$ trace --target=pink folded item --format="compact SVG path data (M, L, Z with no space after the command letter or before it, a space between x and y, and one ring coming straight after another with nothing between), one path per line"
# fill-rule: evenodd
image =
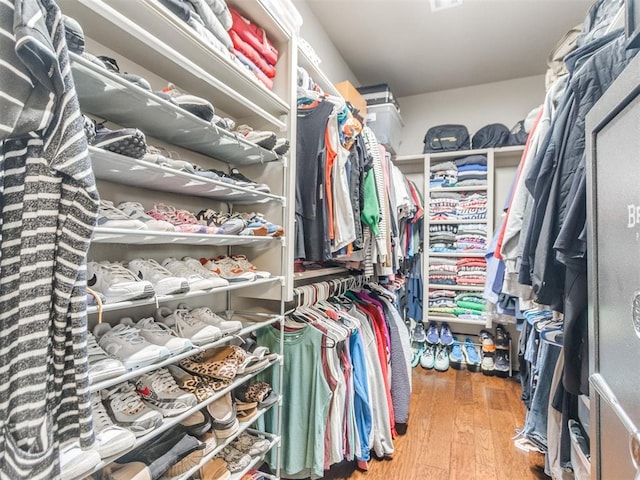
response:
M233 21L232 30L236 32L244 41L248 43L272 65L276 65L278 58L278 51L268 39L264 30L247 19L234 9L230 8Z
M234 30L230 30L229 33L235 49L241 52L269 78L274 78L276 74L276 70L274 66L269 64L251 45L243 40Z

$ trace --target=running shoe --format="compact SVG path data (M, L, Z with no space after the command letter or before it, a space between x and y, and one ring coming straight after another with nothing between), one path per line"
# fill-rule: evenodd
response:
M448 346L452 345L454 341L449 324L445 322L441 322L439 339L440 345Z
M182 390L179 388L170 372L166 369L162 368L142 375L136 379L135 383L137 392L146 404L152 408L161 412L163 416L168 417L175 416L186 411L195 406L198 402L195 395Z
M440 337L438 331L437 324L434 322L430 322L429 326L427 330L426 341L431 344L435 345L439 343L440 339Z
M474 372L479 372L481 368L481 360L477 346L473 344L470 338L466 338L463 348L463 353L465 360L466 365L468 370Z
M184 264L195 272L201 275L205 278L211 281L216 283L216 287L223 287L228 285L230 283L228 281L222 278L220 274L214 271L208 269L203 266L199 260L188 256L184 256L182 260Z
M173 99L181 108L206 121L209 122L214 118L215 110L213 106L210 102L203 98L181 92L174 84L170 83L167 87L162 90L162 93L170 95Z
M222 256L212 259L201 259L200 261L207 269L211 270L215 268L220 271L219 276L231 283L250 281L254 281L257 277L254 273L246 271L241 267L234 260L227 256Z
M106 407L115 423L130 430L137 437L144 435L159 427L163 421L163 417L161 413L148 407L142 400L136 391L134 386L128 382L126 382L107 389L102 390L101 395Z
M176 277L168 270L162 266L154 259L139 259L130 260L127 267L141 280L149 281L152 285L157 295L165 295L183 293L189 291L189 283L187 279L183 277Z
M146 140L145 136L140 130L133 128L125 128L114 130L109 129L101 124L96 124L96 134L93 146L119 154L138 159L143 157L146 152Z
M87 286L102 293L106 299L107 303L113 303L146 298L154 296L155 292L152 283L140 279L130 271L119 263L101 262L87 262Z
M456 337L454 336L453 341L449 355L449 362L451 367L457 370L462 370L466 364L465 359L462 347Z
M247 140L255 144L268 150L272 150L276 146L277 137L275 133L270 131L263 131L255 130L247 125L241 125L237 127L237 131Z
M257 269L252 263L248 261L247 257L244 255L235 254L237 255L231 255L231 259L236 262L236 264L246 272L249 272L255 275L256 279L262 279L271 277L271 273L267 271L262 271Z
M190 291L195 291L206 290L228 285L228 281L223 283L222 279L205 276L202 272L195 270L184 262L173 257L169 257L162 262L162 266L168 270L174 275L178 277L186 278L189 284Z
M236 181L236 185L242 186L249 187L257 191L265 193L270 193L270 189L268 185L258 183L252 180L245 176L236 168L232 168L229 174L229 177Z
M100 455L102 459L108 458L119 454L129 450L135 445L136 437L131 431L115 424L109 416L101 398L100 393L96 392L91 394L91 398L93 425L96 439L95 445L95 449Z
M108 356L104 350L99 346L94 335L90 332L87 332L87 353L89 381L90 384L95 384L105 380L119 376L126 373L126 369L122 362L115 358Z
M215 327L219 328L224 335L230 335L239 332L243 327L241 321L230 321L224 319L215 313L208 307L200 307L192 309L189 314L196 317L204 323L215 326ZM181 304L177 307L179 308L188 310L188 306L185 304Z
M106 353L115 357L121 361L127 370L132 370L153 364L163 360L169 357L171 353L166 347L150 343L142 337L137 329L127 325L119 324L113 327L109 324L104 322L99 324L95 327L93 332L97 340L99 345Z
M199 346L211 343L221 338L222 334L221 330L215 326L204 323L200 318L189 314L188 310L178 309L172 312L168 307L160 307L157 311L156 316L156 320L173 329L176 334L181 337L190 339L192 343Z
M147 230L148 226L142 221L132 218L114 206L113 202L101 199L99 205L99 211L96 226L106 228L115 228L133 230Z
M145 224L148 230L157 231L168 231L172 232L177 229L169 222L155 219L146 213L144 208L140 202L120 202L116 208L129 217Z
M436 348L435 358L434 365L435 370L442 372L449 370L449 357L447 347L442 345L437 345Z
M164 324L159 322L156 322L154 318L150 317L142 319L136 323L129 317L121 319L120 323L137 329L140 336L150 343L156 345L166 347L172 355L180 354L193 348L192 342L188 339L177 336L174 331Z

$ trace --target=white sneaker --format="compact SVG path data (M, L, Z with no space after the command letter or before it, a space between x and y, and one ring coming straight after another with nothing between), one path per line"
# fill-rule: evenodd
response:
M181 259L186 265L197 273L208 279L216 282L216 287L221 287L229 285L228 281L220 277L220 275L215 272L209 270L202 265L199 260L192 257L185 256Z
M162 368L142 375L136 380L136 390L143 400L152 408L159 411L165 416L174 416L184 412L193 407L198 403L195 395L182 390L178 386L173 377L167 369Z
M109 416L105 408L99 393L98 392L91 394L93 424L94 430L96 438L95 449L103 459L122 453L133 447L136 441L135 435L130 431L125 428L115 425Z
M157 320L172 328L177 335L185 338L189 338L195 345L204 345L215 341L221 338L222 334L221 330L215 326L209 325L203 322L198 318L189 314L188 310L177 309L173 312L167 307L161 307L157 310L156 319Z
M244 255L232 255L230 258L235 261L237 265L245 271L254 274L257 279L264 278L271 278L271 273L267 271L261 271L256 268L252 263L248 261L247 257Z
M163 418L159 412L147 407L135 390L134 386L127 382L108 389L101 390L101 395L106 407L115 423L130 430L137 437L147 434L162 424Z
M114 206L113 202L105 200L100 200L98 216L96 225L99 227L110 228L117 228L135 230L144 230L148 229L147 225L140 221L130 217Z
M240 282L253 281L257 278L254 273L246 271L241 267L232 258L225 256L223 257L219 257L212 259L206 264L206 268L217 268L220 272L220 276L231 283Z
M206 290L218 287L220 286L220 282L203 276L199 273L188 266L183 262L172 257L165 259L161 264L174 275L178 277L182 277L187 279L191 291Z
M189 314L198 318L203 322L207 324L212 325L220 329L224 335L230 335L238 332L244 327L240 321L229 321L224 319L215 313L208 307L199 307L190 311ZM180 304L177 308L183 309L188 307L184 304Z
M142 319L135 323L132 319L127 317L120 321L121 324L128 325L137 329L141 337L153 344L166 347L173 356L189 350L194 346L189 339L178 337L175 332L164 324L157 322L151 317Z
M113 303L137 299L152 297L155 293L153 286L150 282L141 280L130 271L120 264L116 263L102 262L87 262L87 286L102 293L105 297L108 303Z
M97 464L101 461L100 454L95 450L82 450L77 442L73 442L67 445L61 446L59 456L61 470L60 475L61 478L83 478L92 471Z
M137 202L121 202L117 208L127 216L130 218L137 220L145 224L148 230L157 231L167 231L172 232L177 230L171 223L161 220L156 219L147 214L141 203Z
M152 344L139 335L138 330L129 326L120 324L112 328L110 324L106 323L100 323L94 329L94 333L100 346L106 352L122 361L127 370L138 368L149 365L168 358L171 354L169 350L165 347Z
M155 259L135 259L128 262L128 269L130 270L142 280L151 282L157 295L167 295L187 292L189 289L189 283L186 278L174 276L170 271L163 267Z
M99 346L94 336L91 332L87 332L87 349L89 382L92 384L124 374L126 370L125 366L118 360L108 356L104 350Z

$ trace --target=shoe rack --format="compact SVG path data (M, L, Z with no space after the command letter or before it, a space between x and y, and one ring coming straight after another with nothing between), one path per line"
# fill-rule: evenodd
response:
M100 315L96 306L88 307L90 330L101 320L115 325L123 316L138 319L153 315L160 304L175 309L179 303L187 303L190 307L207 306L231 319L243 321L242 338L283 318L285 300L292 295L293 275L293 242L287 237L293 233L293 191L295 144L297 33L278 21L261 0L231 0L226 3L262 27L279 52L274 89L269 91L247 71L203 41L198 34L156 0L57 0L63 13L77 20L84 30L86 53L116 58L121 70L143 76L156 92L171 82L184 92L207 99L213 104L217 115L234 119L237 125L247 124L258 130L270 130L290 141L290 151L281 157L246 140L240 135L215 126L75 54L71 54L71 65L82 112L97 120L106 120L110 128L137 128L145 133L148 144L163 148L182 160L227 172L236 166L249 178L269 185L271 193L264 193L90 147L91 158L101 198L115 202L140 201L148 210L156 203L164 203L196 212L208 208L224 212L257 212L285 228L285 235L279 238L128 230L97 227L88 255L89 260L129 261L134 258L153 258L161 262L166 257L210 257L243 253L257 268L271 272L271 278L232 284L220 288L103 305ZM179 416L166 418L161 427L137 439L134 449L143 446L182 420L261 372L236 377L233 384ZM104 389L196 354L201 349L194 349L157 363L93 385L91 391ZM237 434L221 442L194 467L179 478L188 478L243 431L249 429L264 412L242 426ZM260 432L269 440L279 460L279 432ZM228 336L201 348L210 348L234 341ZM92 471L97 472L117 458L108 458L101 461ZM272 368L283 361L281 356L264 368ZM260 462L263 456L254 458L248 470ZM279 478L279 463L270 478ZM281 401L274 404L279 419Z

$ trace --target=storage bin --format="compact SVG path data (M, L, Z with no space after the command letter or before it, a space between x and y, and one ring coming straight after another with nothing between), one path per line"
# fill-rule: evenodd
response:
M575 478L577 480L590 480L590 467L591 467L588 448L589 449L588 443L580 426L579 423L574 420L569 420L568 424L569 428L571 443L571 447L570 456Z
M367 105L377 105L391 103L395 105L396 109L400 110L399 105L388 84L384 83L370 86L358 87L357 89L367 103Z
M367 124L375 134L379 143L383 144L392 154L396 154L399 150L404 123L397 109L394 104L388 103L379 105L369 105L367 108Z

